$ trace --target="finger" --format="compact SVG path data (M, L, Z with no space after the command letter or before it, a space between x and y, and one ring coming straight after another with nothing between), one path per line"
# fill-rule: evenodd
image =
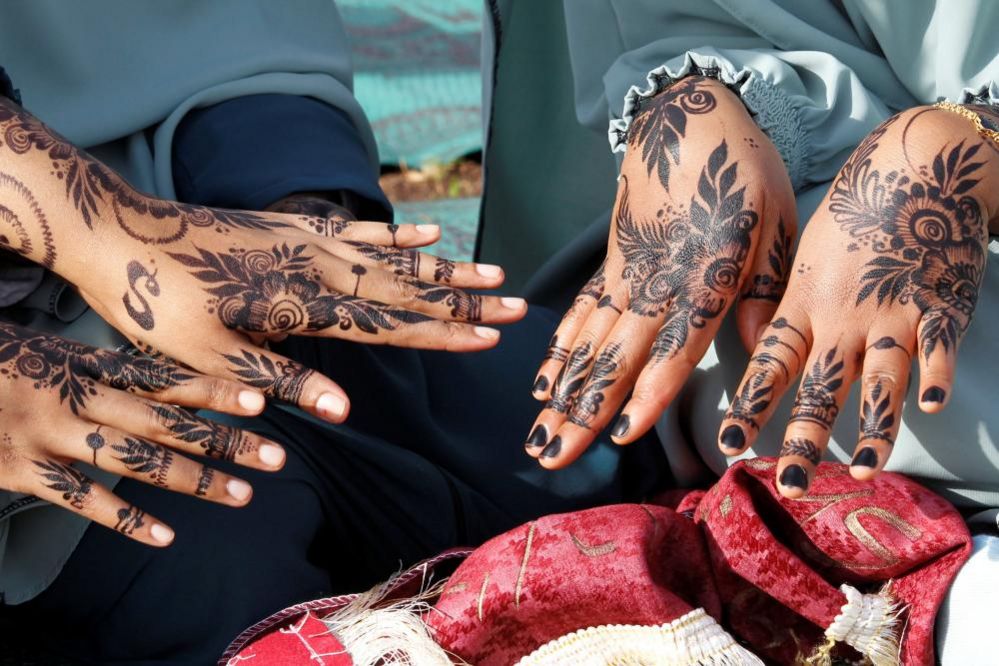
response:
M80 421L78 432L63 430L51 436L50 445L63 456L93 461L96 466L107 471L177 492L232 506L243 506L251 500L252 488L247 482L203 465L152 441L106 426L100 426Z
M184 452L216 459L233 461L241 465L264 470L281 469L287 456L281 446L259 435L208 420L177 406L136 398L124 392L106 388L97 398L87 402L82 415L95 423L102 424ZM101 440L95 440L90 448L94 449L94 465Z
M811 341L811 332L805 319L789 313L780 313L765 329L762 336L757 343L743 378L730 403L719 429L719 446L726 455L737 455L753 444L761 429L769 420L787 389L803 367Z
M786 288L792 261L792 250L796 228L795 215L792 209L785 222L784 214L780 213L776 224L763 225L756 253L737 306L736 322L740 337L747 351L751 352L755 347L759 337L773 317Z
M290 223L313 237L317 236L344 241L360 242L383 246L406 248L427 246L437 242L441 236L440 226L432 224L404 224L400 225L377 222L351 220L341 216L319 217L315 216L276 214L271 213L282 221Z
M783 496L794 499L805 495L830 438L831 429L848 394L850 386L857 371L857 354L862 344L843 343L825 344L817 341L806 364L804 374L798 390L780 453L777 470L778 488Z
M325 376L279 354L257 347L249 347L238 334L232 333L221 348L204 359L202 369L217 375L234 379L259 390L269 397L297 406L309 413L330 422L339 423L346 419L350 406L346 393L334 382Z
M578 294L573 304L563 317L551 340L538 372L531 392L537 400L548 400L551 396L551 390L569 355L571 347L585 326L590 315L603 297L605 288L604 265L602 264ZM611 300L604 301L606 310L618 311L620 307Z
M494 265L464 262L458 262L405 248L380 246L375 244L360 242L343 242L327 249L329 253L351 263L369 268L379 268L401 276L415 278L424 281L464 288L491 289L501 286L505 278L502 268Z
M924 312L918 327L920 384L919 385L919 405L921 410L927 413L937 413L943 410L950 397L954 381L957 350L960 336L964 333L959 323L944 305L930 308Z
M632 386L656 334L657 328L649 318L626 312L620 319L595 357L591 367L573 402L566 421L561 425L556 433L559 443L559 450L553 453L547 449L542 450L539 460L544 467L551 469L564 467L575 461L610 422ZM613 433L615 437L628 434L628 421L626 416L616 422Z
M170 545L174 538L174 531L166 525L139 509L122 501L105 487L69 465L50 459L33 461L34 470L39 476L39 484L33 493L41 499L66 508L93 521L147 545L162 547Z
M327 286L336 291L422 313L438 319L476 323L510 323L523 318L527 311L527 304L523 299L472 294L460 289L396 275L377 268L368 269L356 263L347 271L335 271L326 281Z
M911 333L906 334L904 327L897 330L885 331L869 337L864 359L861 381L860 429L858 443L850 467L851 476L860 480L870 480L883 468L889 457L901 422L901 411L910 372L910 351L915 341Z
M91 352L82 353L73 358L74 368L112 388L123 390L159 401L195 408L202 408L225 413L250 416L259 414L265 406L264 396L259 391L228 379L206 376L188 368L163 360L100 349L96 349Z

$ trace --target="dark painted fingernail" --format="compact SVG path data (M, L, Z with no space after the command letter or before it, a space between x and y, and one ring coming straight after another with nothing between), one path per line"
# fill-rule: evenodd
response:
M864 447L856 453L851 462L851 465L861 467L876 468L878 464L878 458L876 450L872 447Z
M946 392L940 387L933 386L924 391L921 400L922 402L943 403L946 397Z
M551 441L543 450L539 456L543 458L553 458L558 456L561 450L561 436L556 435Z
M532 393L539 393L543 392L547 390L549 386L549 382L546 376L540 374L537 378L533 386Z
M544 446L547 442L548 436L547 428L543 425L537 425L531 433L525 445L525 448L535 448Z
M807 473L803 467L797 464L793 464L786 467L780 475L780 483L786 487L794 487L804 489L808 489L808 478Z
M626 414L621 414L615 424L611 433L612 437L619 438L624 437L628 432L630 428L630 417Z
M730 425L721 433L720 441L725 448L735 450L741 450L745 444L745 434L741 427L737 425Z

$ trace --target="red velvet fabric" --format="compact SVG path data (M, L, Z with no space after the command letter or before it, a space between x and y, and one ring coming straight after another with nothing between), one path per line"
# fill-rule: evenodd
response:
M780 497L774 485L775 459L757 459L734 465L711 490L689 492L674 509L652 505L618 505L541 518L495 538L474 551L455 571L426 621L442 647L479 666L510 665L543 644L579 629L607 624L663 624L700 606L758 655L773 663L788 664L823 642L823 634L847 600L837 587L845 582L865 592L875 592L890 579L892 592L907 606L901 658L906 666L933 664L933 625L936 612L956 573L970 553L970 536L958 513L948 503L902 475L883 473L873 482L855 482L844 464L822 463L806 499L788 500ZM240 656L267 639L297 649L295 636L273 633L240 650Z

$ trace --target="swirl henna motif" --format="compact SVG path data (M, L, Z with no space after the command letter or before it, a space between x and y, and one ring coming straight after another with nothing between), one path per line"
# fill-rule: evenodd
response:
M57 256L52 233L45 216L35 198L23 183L10 175L0 173L0 247L28 257L40 247L44 253L38 260L45 268L53 269Z
M952 353L969 325L977 302L985 266L986 225L979 202L968 193L980 182L984 161L979 153L983 144L963 141L939 150L930 164L882 173L871 165L880 140L898 117L886 121L863 142L839 174L830 197L829 212L851 240L847 251L856 252L863 248L878 255L866 263L856 303L874 298L878 305L915 303L926 320L920 334L920 352L927 359L938 347Z
M320 283L321 276L313 264L314 257L305 254L306 245L291 246L282 244L273 246L270 251L233 249L226 253L216 253L197 248L197 255L169 253L171 257L189 269L196 279L209 285L204 289L214 297L208 303L209 311L215 311L226 327L247 331L260 332L318 331L336 326L343 330L356 329L374 335L380 330L395 330L399 325L430 321L429 316L369 300L327 290Z
M160 287L156 277L156 271L151 273L141 264L134 260L129 262L126 268L131 295L127 293L122 298L123 304L130 317L142 328L148 331L154 328L154 319L151 307L146 299L137 289L137 284L140 280L144 280L144 287L151 297L157 297L160 293ZM131 298L132 294L142 306L142 311L133 306Z

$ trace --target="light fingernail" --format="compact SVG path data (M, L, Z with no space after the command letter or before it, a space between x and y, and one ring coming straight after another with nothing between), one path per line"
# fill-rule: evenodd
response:
M226 484L226 489L230 496L239 501L242 502L246 501L250 496L252 492L252 488L247 482L237 479L230 479Z
M476 264L475 269L479 275L488 278L494 278L499 277L502 273L502 268L496 265L482 264Z
M526 307L526 302L523 298L509 297L501 297L501 303L505 308L513 310L520 310Z
M284 449L278 446L270 444L264 444L259 448L258 455L261 462L270 467L278 467L283 464L286 455Z
M238 395L238 402L241 408L247 411L254 412L258 412L264 408L265 402L265 398L260 394L256 392L247 390L241 390Z
M346 409L346 400L342 397L333 393L328 392L321 395L316 403L316 408L320 415L326 418L338 418L342 417Z
M474 329L475 334L479 337L488 340L495 340L499 338L500 334L498 330L492 328L480 326L476 326Z
M419 233L429 235L435 234L439 232L440 228L438 225L432 224L420 224L415 226L415 228Z
M162 544L168 544L172 542L174 538L174 531L162 524L155 523L150 528L150 534L155 541Z

